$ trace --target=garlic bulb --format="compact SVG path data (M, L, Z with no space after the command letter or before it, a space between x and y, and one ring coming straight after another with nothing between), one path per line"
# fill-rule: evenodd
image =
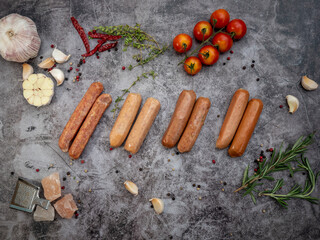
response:
M20 62L24 62L31 58L33 58L37 56L40 47L41 41L37 31L36 25L30 18L22 16L14 13L0 19L0 53L3 58L8 61Z
M63 63L69 60L69 59L71 55L67 55L63 53L63 52L55 48L53 52L52 51L52 56L58 64L59 63Z
M57 86L61 85L64 81L65 77L64 78L64 73L59 69L55 68L50 71L49 72L54 78L57 82Z
M24 80L28 79L29 76L34 73L33 67L30 65L26 63L24 63L23 65L22 63L23 69L23 75L22 73L23 77L23 81Z

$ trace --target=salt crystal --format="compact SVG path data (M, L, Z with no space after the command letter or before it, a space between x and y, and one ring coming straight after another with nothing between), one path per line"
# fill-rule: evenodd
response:
M44 178L43 178L41 182L44 190L44 195L46 199L52 202L53 201L60 197L61 197L61 185L58 172L56 172L52 174Z
M70 194L68 194L66 195L55 203L54 206L59 215L63 218L68 218L69 220L73 216L75 211L78 210L78 209L73 199L73 196Z
M39 222L40 221L52 221L54 220L55 212L53 206L50 204L47 210L37 205L36 210L33 216L35 221Z

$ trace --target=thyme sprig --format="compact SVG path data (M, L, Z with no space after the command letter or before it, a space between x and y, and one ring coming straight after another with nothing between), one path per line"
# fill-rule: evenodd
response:
M297 161L297 156L304 153L307 149L307 147L311 144L314 133L313 133L308 136L304 138L300 137L292 147L288 147L285 151L282 151L283 144L280 148L278 152L274 149L270 160L265 159L261 162L259 162L259 166L256 173L249 177L248 173L249 171L249 166L245 169L241 187L234 191L237 192L241 190L245 190L243 196L250 195L254 203L256 202L253 192L259 192L256 188L264 183L259 183L256 181L260 180L265 179L273 181L274 179L270 174L274 172L288 170L290 171L291 177L297 171L306 170L308 173L308 178L306 181L304 191L299 185L295 185L288 194L284 195L279 195L275 192L282 187L283 183L282 179L278 181L273 190L269 191L260 192L259 196L268 196L274 199L283 206L286 207L287 205L285 201L294 198L299 198L307 200L314 203L318 201L317 199L309 196L314 189L317 177L320 173L314 174L307 159L303 157L301 162ZM292 162L297 162L299 168L294 170L291 165Z
M119 103L124 100L124 96L128 93L129 93L131 88L136 85L136 83L140 81L145 78L148 78L150 75L154 80L157 75L153 70L151 71L142 73L141 75L137 77L135 81L129 86L129 88L121 90L122 91L122 95L118 96L117 97L115 101L115 105L111 112L113 112L113 118L115 118L115 116L116 112L120 109L119 107Z
M124 40L124 46L123 51L127 51L128 47L132 47L138 49L139 49L139 53L133 56L133 58L139 63L133 66L131 64L128 69L131 70L135 67L143 65L154 59L166 51L168 47L167 45L160 47L160 44L156 41L154 37L147 33L141 30L141 24L137 24L134 26L125 25L111 26L105 26L94 27L95 30L111 35L121 35ZM148 51L146 52L145 57L142 50Z

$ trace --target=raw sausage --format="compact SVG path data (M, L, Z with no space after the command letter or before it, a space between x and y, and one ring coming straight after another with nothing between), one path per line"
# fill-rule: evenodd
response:
M152 98L148 98L145 103L141 110L133 127L126 141L124 149L128 151L133 154L137 153L141 146L153 123L160 109L160 102L156 99Z
M74 159L78 159L80 156L89 140L101 118L106 109L108 108L112 101L111 95L107 94L101 94L95 102L87 116L79 131L76 136L69 150L69 156Z
M263 104L261 100L257 99L251 99L249 102L239 126L228 152L231 157L237 157L242 156L243 152L244 153L255 127L263 108Z
M135 119L141 104L142 99L140 94L133 93L129 93L124 103L120 112L112 129L109 136L110 141L110 145L113 147L117 147L121 146L127 136L132 125Z
M242 118L249 99L249 92L246 90L240 88L235 92L233 96L226 115L217 140L216 144L216 148L222 149L227 147L231 142L234 136Z
M71 142L75 136L81 125L88 113L94 103L103 90L103 85L99 82L95 82L90 85L90 86L82 99L74 111L64 129L60 137L59 141L59 145L60 149L64 152L67 152L71 144Z
M208 98L200 97L199 97L196 102L190 118L188 122L187 126L179 142L177 147L179 151L181 153L190 151L195 143L200 132L202 127L203 126L211 104L210 100Z
M179 96L178 100L176 104L175 110L173 114L169 125L162 139L162 145L168 148L171 148L175 146L179 140L186 126L196 100L196 95L194 91L192 90L183 90Z

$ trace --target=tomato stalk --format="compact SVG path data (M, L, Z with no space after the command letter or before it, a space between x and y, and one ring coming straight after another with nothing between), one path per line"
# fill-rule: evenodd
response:
M216 32L213 29L213 32L211 36L206 40L201 43L197 48L190 53L190 54L189 56L186 52L186 55L184 59L180 62L179 61L178 66L184 63L185 60L189 57L196 53L198 53L201 48L211 40L214 36L220 32L222 32L224 28L221 28L220 30ZM216 47L215 45L212 46Z

